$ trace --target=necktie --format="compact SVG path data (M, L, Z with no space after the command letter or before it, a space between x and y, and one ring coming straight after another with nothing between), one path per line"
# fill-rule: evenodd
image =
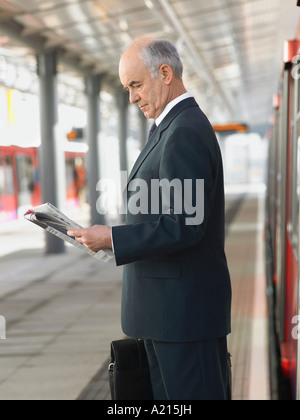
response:
M156 124L154 123L152 127L151 128L150 132L149 133L148 142L157 128Z

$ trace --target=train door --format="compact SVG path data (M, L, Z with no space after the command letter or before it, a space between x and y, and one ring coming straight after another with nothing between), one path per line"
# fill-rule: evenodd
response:
M295 241L297 236L297 246L298 268L298 285L297 289L298 305L298 315L294 320L297 324L295 328L297 333L294 337L297 341L297 373L296 378L297 396L297 400L300 400L300 338L299 334L300 330L299 325L300 327L300 273L299 269L300 253L300 230L299 232L300 224L300 113L299 116L297 126L298 131L297 134L297 160L296 183L296 194L295 219L295 226L294 228L297 235L295 234Z
M86 172L85 168L84 155L70 153L66 153L66 190L67 205L71 207L79 205L82 205L86 203Z
M2 157L0 154L0 221L5 221L16 218L17 198L15 192L14 172L13 167L13 157L5 153Z
M287 308L286 313L286 328L290 344L289 348L290 374L293 396L296 396L297 382L297 346L298 338L295 333L293 321L298 312L299 254L299 213L300 195L299 195L300 181L299 173L300 163L300 83L298 78L293 78L291 84L291 100L292 106L290 130L291 143L289 153L289 179L290 177L289 211L287 253L287 287L286 304Z
M21 155L17 155L16 158L17 171L18 181L18 203L19 207L26 207L32 205L32 195L34 191L35 182L34 177L34 167L32 159L30 156Z
M277 299L276 310L277 329L279 336L280 342L286 342L286 258L287 224L287 208L286 204L288 199L288 193L287 189L288 181L288 177L287 173L288 167L287 163L288 149L289 125L290 103L290 92L291 66L286 66L284 70L281 89L282 93L281 97L282 99L280 111L280 124L278 140L278 169L276 211L276 224L277 228L276 237L277 242L276 251L277 260L276 275L276 295Z
M270 240L271 242L273 262L274 263L272 275L273 284L276 284L275 268L276 256L276 211L277 203L276 199L278 195L277 191L278 189L277 174L279 173L278 166L278 157L279 137L280 106L281 97L278 93L274 98L274 118L272 130L270 138L269 149L269 161L268 168L269 166L268 183L268 197L267 206Z
M297 362L296 384L297 400L300 400L300 338L299 334L300 330L300 275L299 267L300 255L300 175L300 79L296 77L295 84L295 115L293 143L293 164L294 168L292 172L293 175L292 184L293 185L291 218L293 226L293 244L298 264L297 283L297 305L296 318L293 320L295 325L293 337L297 342L297 354L296 358Z
M298 305L298 314L295 321L298 323L296 327L297 332L300 332L299 325L300 327L300 273L299 269L300 253L300 197L300 80L298 83L299 105L297 123L297 168L295 172L295 198L296 196L294 215L294 230L295 234L294 237L295 245L297 245L298 271L298 285L297 289ZM297 341L297 374L296 378L297 394L297 400L300 400L300 338L299 334L294 337Z

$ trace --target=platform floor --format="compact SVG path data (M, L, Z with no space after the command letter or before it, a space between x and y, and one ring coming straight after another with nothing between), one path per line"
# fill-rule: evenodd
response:
M72 248L68 248L66 255L45 257L42 250L43 236L38 229L27 224L15 222L0 226L1 241L0 248L0 314L7 319L7 341L0 341L0 400L83 400L110 399L107 377L107 364L110 342L123 337L120 325L120 304L122 269L110 264L102 264ZM228 194L227 213L229 221L227 232L227 251L233 286L233 332L229 339L229 345L233 358L233 391L235 400L270 399L269 384L267 322L265 291L263 233L263 195L245 195L243 202L237 202L241 195ZM85 214L79 214L84 220Z
M229 339L229 348L233 358L233 396L235 400L270 400L269 342L268 337L268 314L267 310L264 244L264 195L255 196L251 195L245 199L228 231L226 242L226 249L232 280L233 295L232 314L232 333Z

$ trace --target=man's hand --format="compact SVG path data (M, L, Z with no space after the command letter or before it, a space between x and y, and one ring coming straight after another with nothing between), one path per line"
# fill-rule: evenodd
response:
M97 252L101 250L110 249L112 248L111 228L105 226L101 226L97 225L87 229L75 230L70 230L67 232L70 237L74 237L78 243L82 244L92 251Z

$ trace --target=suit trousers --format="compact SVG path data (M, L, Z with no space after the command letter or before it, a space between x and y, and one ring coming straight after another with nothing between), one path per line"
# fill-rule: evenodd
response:
M177 401L190 400L229 400L227 357L227 337L220 339L190 343L172 343L158 342L150 340L145 340L145 346L149 362L151 379L154 397L154 400L173 400Z

